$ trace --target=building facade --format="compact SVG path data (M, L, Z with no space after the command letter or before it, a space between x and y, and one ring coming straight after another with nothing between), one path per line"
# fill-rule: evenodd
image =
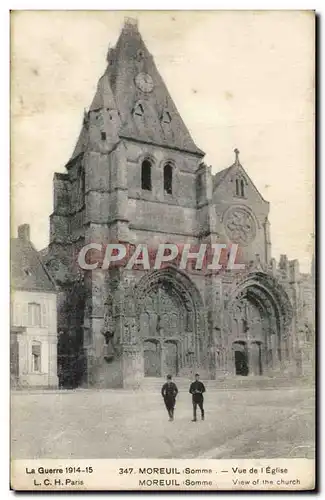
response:
M13 387L57 387L58 383L57 370L57 317L56 286L31 242L29 235L29 226L25 224L18 228L18 238L12 239L11 244L11 328L10 335L11 357L10 361L11 381Z
M85 113L81 132L73 154L66 166L66 172L54 174L54 209L50 219L50 244L45 258L47 267L60 287L58 303L58 325L62 346L62 371L73 371L74 383L107 387L134 387L140 385L144 377L159 377L171 373L176 376L191 376L197 369L203 378L214 379L220 376L272 375L301 370L302 331L301 304L303 300L298 262L282 256L278 265L272 257L268 202L260 194L240 162L239 151L235 150L234 164L216 174L203 162L204 152L197 147L177 110L152 57L142 39L135 21L127 19L115 47L108 50L106 70L98 83L97 91L89 110ZM238 244L239 261L245 265L245 270L231 271L223 267L219 272L197 272L191 268L183 270L172 264L158 270L114 268L106 270L82 271L76 261L80 250L89 243L109 244L113 242L123 242L132 245L144 243L155 249L159 243L192 244Z

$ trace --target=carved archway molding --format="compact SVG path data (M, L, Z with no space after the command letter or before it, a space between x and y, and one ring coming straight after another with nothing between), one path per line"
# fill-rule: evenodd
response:
M163 286L170 285L172 290L176 294L186 310L190 319L187 330L193 332L195 336L195 343L199 352L204 348L203 344L206 336L205 323L204 304L200 293L198 289L185 272L182 271L173 266L166 266L165 268L149 272L142 277L139 282L135 284L133 289L136 308L136 316L140 322L140 315L144 307L146 297L158 287Z
M173 266L166 266L165 268L147 273L141 278L139 282L134 285L134 294L138 312L140 311L143 302L146 296L154 289L159 286L165 286L168 282L181 299L188 312L194 310L197 312L199 309L204 307L200 293L196 286L190 279L185 272L182 271Z
M255 301L257 306L260 310L264 309L265 313L271 318L273 317L276 321L278 329L278 333L285 339L288 329L291 323L293 315L293 309L289 298L283 286L271 275L261 272L255 272L248 275L230 292L226 306L230 313L237 303L243 298L250 298Z

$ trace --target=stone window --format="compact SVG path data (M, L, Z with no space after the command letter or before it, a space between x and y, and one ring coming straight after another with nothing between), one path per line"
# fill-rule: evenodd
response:
M245 183L243 179L241 178L236 178L236 196L245 197Z
M32 371L35 372L41 372L41 343L36 341L34 341L32 345Z
M41 326L41 308L40 304L34 303L28 303L28 325L31 326Z
M141 186L143 190L151 191L152 187L151 182L151 166L152 166L150 161L146 159L142 162L141 173Z
M236 196L239 196L240 194L240 181L237 177L236 182Z
M172 189L173 169L171 165L172 164L167 163L164 167L164 193L167 194L172 194Z
M240 188L240 193L241 197L244 197L245 195L245 190L244 181L245 180L241 179L240 184L241 190Z

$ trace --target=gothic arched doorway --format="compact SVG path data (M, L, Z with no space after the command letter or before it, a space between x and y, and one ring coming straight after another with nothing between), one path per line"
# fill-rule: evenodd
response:
M204 319L200 313L203 309L203 304L199 292L186 274L172 267L167 267L161 270L152 272L144 276L135 287L135 295L137 304L140 340L143 346L144 366L144 376L185 375L191 373L193 369L199 369L201 360L205 359L204 352L206 348L205 341ZM152 355L153 341L159 346L160 351ZM157 366L155 370L151 365L154 359Z
M248 366L248 359L247 344L241 341L237 341L233 343L234 356L235 366L235 371L236 375L245 376L247 376L249 371Z
M281 369L288 352L288 328L292 318L292 307L289 299L284 289L272 276L259 272L250 275L235 289L231 297L228 307L229 333L229 347L232 346L232 372L238 375L260 375L269 373L273 370Z

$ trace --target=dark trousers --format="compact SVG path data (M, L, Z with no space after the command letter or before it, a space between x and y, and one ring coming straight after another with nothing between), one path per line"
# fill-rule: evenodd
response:
M196 420L197 418L197 407L198 405L201 411L201 417L204 418L203 397L199 398L192 399L193 409L193 419Z
M176 401L175 398L164 398L165 405L169 416L172 420L174 417L174 410Z

